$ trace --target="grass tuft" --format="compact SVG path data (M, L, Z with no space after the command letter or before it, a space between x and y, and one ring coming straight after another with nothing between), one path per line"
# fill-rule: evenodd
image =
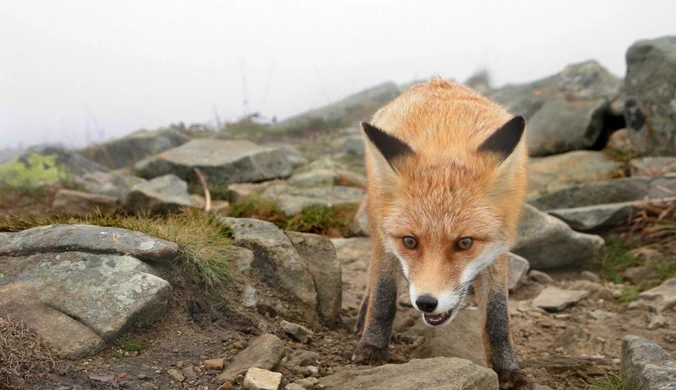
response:
M644 264L644 259L635 256L629 253L637 245L615 238L608 238L606 241L606 250L597 263L595 268L607 279L614 283L619 284L623 282L623 272L630 267L640 266Z
M592 384L592 389L597 390L632 390L624 382L619 376L612 374L606 374L604 377Z
M129 335L124 335L118 339L118 343L121 349L128 352L139 352L146 349L146 345L140 342Z

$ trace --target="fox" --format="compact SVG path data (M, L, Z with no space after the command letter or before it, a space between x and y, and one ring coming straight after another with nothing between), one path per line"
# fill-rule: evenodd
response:
M503 107L468 87L436 76L425 82L416 84L375 112L369 122L360 122L365 142L365 164L367 180L367 209L372 248L367 286L354 330L361 336L351 359L358 364L378 365L387 362L390 337L396 310L398 277L402 274L408 285L412 306L422 313L422 319L429 326L445 326L456 317L471 285L482 315L482 337L487 365L497 373L500 389L533 390L534 384L520 368L514 351L508 312L508 249L516 241L518 223L527 191L526 119L521 115L513 115Z

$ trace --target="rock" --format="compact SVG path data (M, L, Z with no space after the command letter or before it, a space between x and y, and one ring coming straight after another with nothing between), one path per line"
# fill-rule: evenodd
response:
M277 337L271 334L263 334L252 341L250 345L238 354L222 373L218 375L217 379L223 382L234 379L239 375L254 367L267 370L273 370L279 363L284 355L284 343Z
M290 177L287 181L288 184L295 187L308 188L324 186L331 186L338 182L339 174L331 170L316 170L308 172L296 174Z
M580 275L580 279L596 283L600 283L601 282L601 278L595 273L590 271L584 270L586 271L582 271Z
M583 149L588 149L604 140L613 124L611 120L610 101L618 92L621 80L612 75L595 61L587 61L580 63L569 65L560 73L525 85L511 85L488 92L487 96L506 107L509 111L525 115L528 123L527 130L527 146L531 156L541 156Z
M188 192L188 184L177 176L172 174L162 176L156 177L149 181L135 185L124 201L124 205L127 210L134 212L140 212L159 213L175 211L183 207L189 207L194 204Z
M314 334L311 330L304 327L304 326L293 323L286 321L282 321L280 325L283 330L289 335L293 338L303 343L308 343L311 339Z
M617 298L621 295L621 290L618 288L612 289L597 283L585 280L578 280L567 286L572 290L583 290L589 293L589 296L595 299L611 300Z
M632 149L631 142L629 138L629 129L623 128L612 133L609 138L605 150L616 155L623 156L627 156L632 154ZM624 102L621 103L624 105Z
M295 350L291 352L289 359L285 364L289 369L293 370L294 367L303 367L313 365L317 365L320 359L320 354L316 352L304 350Z
M254 196L259 194L269 187L280 184L285 184L285 182L281 180L273 180L260 183L237 183L228 185L225 195L226 199L232 203L236 203L244 200L249 197Z
M288 143L282 142L268 142L261 146L280 148L282 152L293 168L296 168L308 164L308 159L294 146Z
M531 270L529 274L529 277L539 283L544 284L548 284L553 283L553 278L544 272L536 270Z
M184 375L182 373L175 369L170 369L165 372L172 378L172 379L178 382L183 382L185 379Z
M365 145L364 138L360 133L359 135L355 135L347 137L344 141L345 150L347 154L359 157L365 157Z
M528 200L535 199L560 190L580 184L612 179L622 174L621 164L613 160L603 152L593 151L575 151L562 154L540 158L532 158L529 163L529 187ZM557 205L550 208L573 207L582 206L587 204L576 204L571 206ZM624 201L623 200L607 200L610 201Z
M210 212L213 213L218 213L226 215L230 209L230 203L227 201L211 199L211 203ZM195 194L191 194L190 196L193 206L196 206L202 209L206 209L206 199L201 195Z
M575 355L579 354L579 350L584 346L585 342L589 339L590 335L589 333L579 326L574 325L566 328L557 339L554 345L555 347L560 348L568 355Z
M425 390L439 389L454 390L473 390L498 389L497 375L492 370L474 364L469 361L456 358L438 357L429 359L415 359L403 364L389 364L374 368L346 370L320 379L319 384L335 390L369 389L374 390L408 390L412 389Z
M295 383L291 383L285 387L285 390L305 390L306 388L300 385Z
M652 276L655 270L650 267L646 266L637 266L628 268L624 271L622 275L624 279L630 282L635 285L639 285L645 280Z
M537 307L550 311L556 312L564 310L567 307L585 298L590 294L586 291L564 290L554 287L547 287L534 299L533 304Z
M103 172L97 171L95 172L87 173L76 178L76 183L83 187L88 192L94 194L110 196L122 202L135 185L146 182L146 180L139 177L112 172Z
M370 234L368 219L368 206L367 199L369 195L365 194L364 199L360 205L352 221L352 233L359 236L369 236Z
M648 340L641 337L631 335L627 335L622 340L622 355L621 360L620 375L628 388L636 389L655 390L672 390L676 389L676 363L672 357L660 346Z
M482 337L481 330L482 326L481 313L477 310L470 310L465 308L460 310L455 319L448 325L442 328L428 326L421 320L417 320L414 326L405 331L403 335L413 340L421 336L425 339L424 343L413 352L412 357L419 358L455 357L469 360L478 365L485 366L486 362L483 349L475 347L482 344Z
M217 359L213 359L205 360L204 363L205 368L211 370L222 370L224 366L224 359L222 358L215 358Z
M320 130L329 127L341 127L360 120L371 115L379 108L393 99L400 94L399 86L392 82L385 82L371 87L324 107L318 108L289 118L279 122L270 128L273 131L306 130Z
M663 315L659 314L652 316L649 323L647 327L647 329L652 330L658 329L663 327L667 324L667 320Z
M109 255L74 252L29 254L22 257L0 257L0 273L4 274L0 288L0 316L11 316L18 319L24 319L54 349L62 356L76 357L97 352L104 342L111 341L127 328L137 323L149 323L164 314L172 288L168 282L154 275L149 266L130 256ZM62 344L65 335L71 339ZM82 325L74 327L73 320ZM45 333L44 326L52 328ZM76 329L81 333L72 333Z
M335 248L331 240L323 236L312 234L293 232L286 232L294 247L302 258L312 276L317 293L319 315L325 325L332 326L337 324L342 303L342 271L340 262L338 261Z
M604 321L615 317L618 314L614 313L596 309L589 312L587 314L588 317L594 320L600 321Z
M254 259L254 254L251 250L241 247L233 246L227 250L230 252L230 258L232 262L236 267L237 271L244 274L251 270L251 264Z
M528 203L541 210L547 210L577 208L612 203L617 203L637 201L642 199L647 196L650 184L650 180L646 178L623 178L617 179L576 185L556 191L547 194L530 200Z
M578 265L588 261L603 251L605 247L605 241L598 236L575 232L570 227L560 220L541 212L529 205L525 205L518 229L518 237L516 245L512 248L512 252L529 260L531 268L540 269L548 269L562 267L574 264Z
M249 369L246 374L244 380L244 388L248 390L278 390L281 383L282 374L254 367Z
M0 186L5 185L18 188L36 188L46 185L72 185L75 181L76 176L98 171L107 171L107 168L87 159L75 152L61 147L37 147L29 149L22 154L0 165Z
M317 378L309 377L311 378L305 378L297 380L293 383L298 385L302 388L305 389L315 389L319 382Z
M326 206L359 205L362 201L364 197L364 191L358 188L339 186L312 188L297 188L286 185L274 185L263 191L262 196L275 201L280 209L287 215L297 214L310 207L320 205Z
M631 255L635 257L643 258L650 261L652 260L659 261L663 260L664 256L659 250L652 248L648 246L643 246L645 247L640 247L627 252Z
M291 293L302 302L309 306L314 311L317 307L317 294L312 275L307 265L290 240L282 231L273 224L269 222L252 219L223 218L223 223L231 229L236 245L245 247L254 253L254 259L251 264L252 268L258 269L261 274L261 280L268 285L275 287L281 286Z
M625 118L627 125L631 130L629 134L633 147L640 155L676 155L676 86L673 82L676 77L676 36L668 36L650 40L640 40L634 43L628 50L626 54L627 72L624 86L628 97L625 104Z
M175 130L152 131L140 130L126 137L88 147L79 151L83 155L111 169L118 169L127 167L144 158L158 154L167 150L181 145L189 141L189 137Z
M642 202L628 202L604 204L598 205L564 209L558 209L548 210L547 213L562 220L566 223L573 229L577 231L589 231L618 226L620 222L626 221L630 216L633 211L635 206Z
M516 255L512 253L508 253L509 264L508 267L508 287L510 291L515 290L523 284L524 280L529 268L529 262L521 256Z
M629 164L632 177L633 176L648 176L648 177L664 175L664 174L676 172L676 157L643 157L632 159Z
M676 307L676 278L672 278L665 281L657 287L640 293L637 300L633 302L628 306L631 308L647 308L659 314L671 308Z
M676 195L676 174L669 174L667 175L653 178L650 183L647 196L652 199L663 199L666 201L673 200Z
M182 369L182 373L186 379L186 380L191 381L197 379L197 375L195 372L194 367L190 364Z
M104 195L97 195L73 190L61 189L55 194L52 206L52 211L57 214L76 215L90 215L98 212L105 214L114 213L119 207L115 198Z
M87 253L128 255L149 263L168 264L178 255L178 245L140 232L117 228L95 226L91 225L74 224L72 225L52 225L38 227L15 233L0 233L0 256L7 256L16 257L36 254L57 253L73 251Z
M245 284L242 299L242 306L246 308L255 308L259 301L258 291L252 286L248 284Z
M182 146L168 150L154 157L140 161L135 166L135 170L143 177L156 177L172 173L191 183L199 184L199 180L194 172L194 168L198 168L206 177L210 189L225 188L228 184L246 182L255 182L287 177L292 173L291 165L279 148L259 146L249 141L241 140L232 140L228 141L209 139L200 139L190 141Z

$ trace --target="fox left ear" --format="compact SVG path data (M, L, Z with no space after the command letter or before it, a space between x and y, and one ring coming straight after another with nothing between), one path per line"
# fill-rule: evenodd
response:
M479 152L485 152L494 153L500 156L502 161L511 155L521 139L525 128L525 120L523 116L519 115L513 118L506 123L485 140L478 149Z

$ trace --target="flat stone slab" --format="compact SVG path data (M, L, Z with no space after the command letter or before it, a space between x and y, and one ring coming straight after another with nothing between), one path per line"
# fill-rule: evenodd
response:
M640 202L624 202L620 203L615 203L573 208L548 210L547 213L564 221L573 229L577 231L587 231L607 227L616 226L619 222L624 221L631 215L634 206Z
M533 305L548 311L552 311L556 312L561 311L567 307L585 298L589 295L589 291L569 290L564 290L551 286L544 289L533 301Z
M38 227L15 233L0 233L0 256L23 256L41 253L56 253L72 251L100 254L112 254L127 255L152 263L168 263L175 259L178 254L178 244L153 237L144 233L118 228L79 224L67 225L57 225L59 224Z
M63 356L76 357L96 352L106 342L112 340L128 327L140 322L149 322L161 316L165 311L172 288L168 282L154 275L150 267L139 260L130 256L104 255L69 251L60 253L44 253L15 257L0 257L0 273L4 275L0 282L0 316L20 317Z
M363 200L365 195L364 190L359 188L342 186L336 186L312 188L299 188L287 185L276 185L268 188L262 192L262 196L276 201L279 208L287 215L291 215L299 213L308 208L319 205L330 206L353 205L358 206Z
M135 185L126 197L124 201L125 209L135 212L148 212L153 213L175 211L181 208L193 206L194 203L188 192L188 183L175 175L170 174L154 178L149 181L145 181Z
M641 308L639 307L647 308L657 313L660 313L671 308L676 307L676 278L672 278L665 281L657 287L640 293L636 301L632 302L629 306L631 308Z
M222 373L218 375L217 379L223 382L234 379L239 375L254 367L259 369L270 370L274 369L279 363L285 354L284 342L276 336L272 334L263 334L252 341L250 345L238 354Z
M620 372L621 377L628 387L632 389L653 390L676 390L676 361L660 346L644 338L638 336L628 335L623 338L622 343L622 352Z
M498 389L498 382L496 373L489 369L475 364L467 360L456 358L438 357L427 359L415 359L403 364L389 364L374 368L348 370L321 378L319 383L329 389L338 390L368 389L373 390L436 390L440 389L451 390L475 390Z

